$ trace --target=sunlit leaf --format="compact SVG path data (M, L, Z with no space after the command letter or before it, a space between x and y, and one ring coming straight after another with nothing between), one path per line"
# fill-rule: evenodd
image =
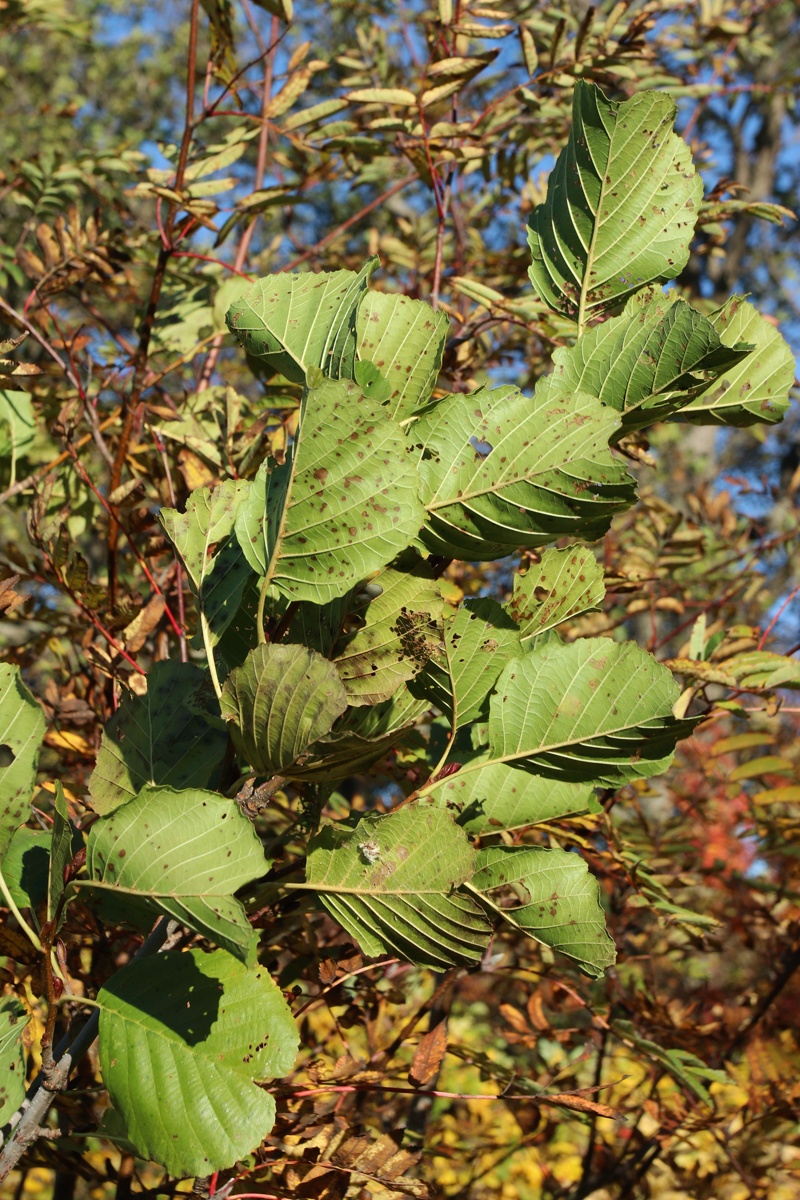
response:
M252 953L256 937L234 892L266 871L267 865L260 843L250 822L243 816L235 800L195 789L160 788L146 788L133 800L93 824L88 836L86 865L88 878L77 882L81 898L97 905L106 919L132 924L148 930L157 916L165 913L244 960Z
M621 103L609 101L595 85L576 79L570 137L549 178L546 202L535 209L528 233L533 262L529 274L536 292L556 311L576 317L581 327L586 319L647 284L675 279L687 262L703 188L686 143L671 131L677 110L674 101L663 93L644 91Z
M497 847L479 850L472 887L489 898L504 919L538 941L574 959L591 975L600 976L606 968L614 963L616 956L614 943L607 933L597 880L589 873L586 862L577 855L558 849ZM510 907L502 902L510 893L519 903Z
M762 422L772 424L781 420L789 407L789 394L794 381L795 361L792 351L778 330L741 296L734 296L710 318L726 347L742 341L755 345L751 355L722 374L711 387L682 410L680 416L695 423L746 426Z
M476 855L467 837L443 810L417 805L386 816L370 816L361 820L354 830L327 825L309 844L306 880L328 910L370 956L389 953L434 969L477 961L487 944L490 927L479 905L471 898L454 890L473 875Z
M513 829L585 813L590 810L594 794L590 785L549 778L503 763L493 762L486 752L477 758L468 760L470 768L483 760L486 764L470 770L461 770L425 787L426 793L436 805L446 807L456 822L473 835L489 833L502 829ZM450 762L457 762L458 755L452 754Z
M195 948L185 952L173 950L125 966L114 974L97 995L100 1006L99 1055L103 1079L126 1134L140 1157L158 1162L177 1178L203 1176L230 1167L251 1152L271 1129L275 1118L275 1100L255 1083L288 1073L294 1064L298 1043L296 1025L282 994L263 969L251 970L222 950L209 954Z
M531 399L515 389L506 387L446 397L430 412L411 424L409 435L420 448L421 495L429 516L421 537L432 552L473 562L502 557L521 547L532 548L564 535L580 535L591 540L603 535L613 515L634 503L633 481L607 444L618 428L619 416L594 398L578 394L547 399L536 395Z
M603 570L589 549L575 545L562 548L545 550L539 562L530 565L525 573L515 575L512 599L505 605L510 615L519 626L521 642L531 644L533 640L564 622L596 608L601 604L605 594Z
M500 673L507 661L521 651L518 626L497 602L489 598L468 599L459 609L454 620L445 624L443 641L412 686L412 692L426 697L450 719L453 732L467 724L486 716L488 712L488 698Z
M308 391L296 444L283 467L267 461L260 469L241 507L235 535L250 564L262 575L269 573L277 590L291 599L323 603L341 596L389 562L409 544L425 517L417 495L417 474L401 428L387 417L383 407L366 398L356 383L327 381Z
M694 396L712 386L723 373L750 356L751 342L725 346L712 322L682 300L670 295L645 291L630 298L622 315L588 329L572 347L558 348L553 357L554 371L540 383L549 396L580 391L594 395L621 413L623 434L680 412Z
M358 310L356 321L358 360L372 362L381 372L391 389L387 407L390 416L401 422L430 400L440 370L449 326L446 314L434 311L428 304L405 296L368 291Z
M355 315L371 274L379 262L371 257L359 273L348 271L273 275L260 280L238 298L228 311L226 318L229 328L251 356L264 359L271 368L294 382L304 382L310 368L320 369L331 378L352 378L356 346Z

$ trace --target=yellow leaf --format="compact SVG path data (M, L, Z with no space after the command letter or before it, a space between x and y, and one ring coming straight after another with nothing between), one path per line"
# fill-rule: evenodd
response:
M353 90L347 93L345 98L351 102L372 103L380 103L408 107L413 107L417 105L417 96L409 90L400 88L388 88L374 87Z

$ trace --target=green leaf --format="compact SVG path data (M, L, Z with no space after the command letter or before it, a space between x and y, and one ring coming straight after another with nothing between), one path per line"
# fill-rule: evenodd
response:
M11 390L0 390L0 462L8 460L10 467L10 475L8 482L12 487L16 481L16 467L18 459L32 446L35 433L35 420L31 398L26 392Z
M6 663L0 663L0 765L4 768L0 772L0 865L14 833L27 818L34 787L40 747L46 729L44 712L37 701L22 681L19 668Z
M254 1082L282 1076L293 1068L298 1045L296 1025L281 992L263 970L249 970L223 950L208 954L196 949L183 952L175 950L129 964L113 975L100 992L99 1053L102 1075L113 1105L140 1157L158 1162L177 1178L205 1176L229 1167L255 1149L274 1125L275 1099Z
M501 671L508 660L521 652L518 626L497 602L489 598L467 599L460 607L453 621L445 626L443 644L411 686L412 693L424 696L449 718L453 733L473 721L485 718L488 712L488 698Z
M251 824L241 812L235 800L197 789L160 788L145 788L138 797L93 824L87 839L87 880L75 881L82 898L98 905L106 918L148 929L156 916L165 913L244 960L253 950L257 936L248 923L242 904L233 896L236 890L265 872L267 866L262 846Z
M268 366L293 382L305 382L310 368L319 368L330 378L352 378L355 359L356 335L355 331L356 311L367 288L369 277L380 260L371 257L358 273L349 271L272 275L258 281L231 306L226 316L228 327L241 343L249 355L265 360Z
M33 830L23 826L15 832L11 840L2 863L2 874L13 900L19 908L27 908L35 911L47 896L48 874L50 859L51 833L43 830Z
M231 672L222 688L221 707L224 719L230 723L231 737L238 751L256 771L267 775L292 773L292 768L309 745L329 732L335 721L347 708L347 693L334 665L317 653L300 645L260 645L248 655L244 664Z
M775 423L781 420L789 407L789 394L794 382L795 362L791 349L777 329L741 296L734 296L710 318L726 347L744 340L756 347L747 359L723 373L710 388L681 410L680 417L698 424L717 424L747 426L759 423Z
M47 898L47 918L50 922L55 918L65 887L65 872L73 857L73 831L69 816L69 812L61 782L56 780L55 786L53 820L46 892Z
M670 672L634 643L616 643L606 638L583 639L571 644L549 643L506 665L490 701L489 735L491 760L520 764L543 775L575 781L617 782L658 774L668 766L677 741L691 732L697 720L676 718L672 712L680 691Z
M725 345L711 321L679 298L647 290L630 298L622 315L604 322L586 331L572 347L559 349L553 354L554 372L539 383L549 396L580 391L594 395L622 414L622 434L670 416L684 408L693 397L713 386L722 373L749 357L753 344Z
M227 741L227 735L208 674L193 664L167 660L155 664L148 675L147 692L142 696L126 692L117 711L105 726L95 769L89 780L91 803L96 812L105 815L134 797L146 785L168 785L176 788L215 787Z
M478 961L488 942L489 925L478 903L455 889L472 877L476 855L466 835L444 811L427 805L406 807L391 815L363 817L354 830L327 825L308 845L307 880L329 912L358 943L365 954L372 957L387 953L435 969Z
M269 574L278 591L291 599L324 603L348 592L355 584L385 566L410 544L425 517L417 495L417 474L401 428L387 418L384 408L367 399L355 383L348 381L327 381L308 391L296 444L287 463L280 467L263 465L244 500L236 526L237 538L249 562L263 576Z
M250 572L235 541L228 541L232 533L237 509L248 484L241 480L228 480L213 489L205 487L196 490L189 496L185 513L181 514L175 509L163 508L159 514L159 520L182 561L196 596L201 619L205 624L213 646L236 615Z
M800 688L800 662L793 657L772 652L755 650L740 653L723 660L721 664L722 669L731 675L741 687L749 689Z
M363 600L350 606L347 619L361 619L363 626L350 636L337 643L334 662L346 689L349 705L374 705L391 697L401 686L422 671L434 650L441 642L440 624L443 608L443 602L430 565L419 560L408 570L388 569L375 577L368 586L369 591L359 593ZM370 599L369 593L379 588L379 596Z
M587 973L598 977L617 959L614 943L607 933L597 880L589 873L586 862L577 855L560 849L528 848L512 848L498 846L480 850L477 855L477 869L471 885L489 900L504 920L536 940L576 960ZM520 905L512 908L500 904L501 897L509 894L515 896Z
M427 303L404 296L368 291L357 312L356 325L358 359L374 364L389 384L388 413L394 419L403 422L430 399L440 371L449 327L449 319L445 313L435 312Z
M666 94L646 90L621 103L609 101L595 85L576 80L573 104L573 123L568 142L550 175L546 201L533 211L528 239L533 259L529 274L537 294L554 310L577 319L581 328L587 319L647 284L675 279L686 264L703 190L686 144L671 131L677 108Z
M496 832L500 829L513 829L590 812L593 796L592 788L586 784L548 778L505 764L490 761L488 755L484 754L468 763L487 763L473 770L460 771L426 787L426 793L436 805L446 808L457 822L472 835Z
M593 541L607 530L613 515L631 505L635 498L633 481L607 445L619 426L619 416L592 397L583 395L528 398L514 388L507 387L447 397L411 426L410 435L420 447L421 495L429 516L421 538L432 552L473 562L502 557L521 547L532 548L564 535L577 534Z
M24 1099L26 1087L25 1057L22 1036L30 1017L25 1008L15 996L5 996L0 999L0 1127L4 1126L12 1115L18 1110Z
M575 544L564 548L545 550L539 563L532 564L524 574L515 574L512 597L506 607L513 620L518 624L523 645L560 625L598 607L605 595L603 570L590 550Z
M407 686L403 685L389 700L371 707L350 707L331 732L310 746L302 764L293 768L291 777L332 782L346 778L374 764L398 743L418 721L428 708L428 703L413 696Z

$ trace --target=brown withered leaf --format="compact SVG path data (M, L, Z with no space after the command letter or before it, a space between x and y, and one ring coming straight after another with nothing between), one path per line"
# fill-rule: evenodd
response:
M327 986L334 982L338 972L336 963L331 959L324 959L320 962L318 970L320 981Z
M29 597L18 593L14 590L20 579L20 575L13 575L4 580L0 581L0 613L9 614L27 601Z
M166 605L165 596L155 593L144 607L134 618L125 629L122 636L126 649L132 653L138 652L157 626L163 614Z
M447 1049L447 1020L443 1020L422 1037L414 1053L408 1075L408 1079L414 1086L423 1087L436 1078Z

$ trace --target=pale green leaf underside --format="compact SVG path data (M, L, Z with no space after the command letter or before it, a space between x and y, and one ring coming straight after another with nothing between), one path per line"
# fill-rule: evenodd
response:
M44 712L22 680L18 667L0 662L0 746L11 759L0 772L0 863L16 830L29 816L29 804L34 788L40 745L46 729Z
M196 949L185 952L171 951L122 967L100 991L99 1057L104 1082L129 1139L141 1157L158 1162L177 1178L202 1177L231 1166L257 1147L274 1123L275 1105L272 1096L253 1082L287 1074L294 1064L298 1043L296 1025L281 992L263 970L249 970L223 950L208 954Z
M471 885L496 903L503 892L513 883L524 890L525 902L513 907L502 906L501 912L504 919L538 941L574 959L591 975L598 976L616 960L615 946L606 929L597 880L589 873L586 862L577 855L558 849L492 847L478 851L476 872Z
M451 775L426 788L426 793L437 806L445 807L457 822L471 835L485 834L504 829L514 829L588 812L593 793L590 785L548 778L502 763L491 762L485 754L478 761L487 761L485 766Z
M594 540L607 530L613 515L635 501L633 482L607 445L619 426L619 416L591 396L527 397L512 387L446 397L410 427L410 436L422 452L419 467L422 499L429 515L421 539L433 552L474 562L502 557L519 548L532 548L561 536L573 534Z
M545 550L539 563L532 564L525 573L514 575L513 596L506 606L510 615L518 625L523 644L530 644L532 640L563 623L596 608L601 604L605 594L603 570L590 550L576 544L563 548Z
M250 822L244 817L234 800L196 789L145 788L138 797L93 825L87 841L87 882L79 882L81 896L99 904L107 917L148 927L162 911L245 960L252 949L255 937L240 902L232 895L239 888L265 872L266 864L262 847Z
M9 482L13 485L16 480L16 469L18 459L27 452L33 443L36 425L31 398L26 392L0 389L0 462L8 460L10 464Z
M355 358L355 323L356 311L367 287L369 277L379 262L376 258L370 258L360 272L340 271L323 273L279 274L262 279L237 299L225 315L228 327L250 355L265 359L272 368L294 382L304 382L309 368L321 369L329 378L352 377Z
M117 711L105 726L95 769L88 781L93 809L103 815L132 799L146 785L167 785L177 788L215 786L227 739L208 674L194 664L168 660L154 664L148 676L147 692L142 696L126 692Z
M696 721L675 718L672 711L680 691L670 672L634 643L616 643L607 638L582 639L569 645L549 643L509 663L500 677L490 703L489 733L490 759L523 765L544 775L576 781L607 782L647 777L667 769L677 740L689 734Z
M292 774L292 768L310 744L327 734L347 706L347 693L334 665L317 653L300 645L260 645L248 655L243 665L233 670L225 682L221 699L222 716L230 723L230 731L235 746L253 768L263 774Z
M380 594L367 605L351 607L349 617L361 617L364 626L351 636L337 642L334 663L346 688L349 705L373 705L390 698L402 685L420 672L441 640L439 625L442 613L443 602L430 565L420 560L409 570L387 569L375 577L370 584L381 589Z
M581 391L595 396L621 413L623 434L675 414L727 370L749 356L751 345L725 346L712 322L684 301L648 290L630 298L622 315L606 321L586 331L574 346L558 349L553 356L554 371L538 384L551 395Z
M519 632L515 623L497 602L489 598L468 599L460 607L454 619L445 625L443 647L436 652L412 686L412 691L425 697L450 719L453 732L466 725L485 716L488 710L488 697L505 663L521 650Z
M475 853L465 833L455 825L446 812L427 805L402 809L393 815L364 817L353 831L327 826L308 845L307 880L328 910L369 956L391 953L434 970L477 961L488 942L490 927L477 901L454 890L474 874Z
M387 564L409 545L423 521L424 513L417 495L417 474L401 428L387 417L385 409L365 397L357 385L349 381L327 381L307 393L298 440L290 464L278 471L291 471L291 479L285 482L285 511L281 525L269 515L266 521L260 499L247 498L236 532L244 551L265 564L273 562L272 581L282 594L294 600L308 600L320 604L345 594L356 584Z
M356 321L358 359L375 365L386 380L391 390L387 405L388 415L401 422L430 400L441 367L446 339L449 331L449 319L445 313L435 311L426 303L405 296L368 291L358 310Z
M778 330L741 296L734 296L710 318L726 347L744 340L756 347L744 362L739 363L721 375L709 389L695 399L681 411L680 416L695 423L746 426L758 423L775 423L781 420L789 406L789 394L794 382L795 360L790 348Z
M702 183L693 166L688 146L672 130L676 109L673 99L653 91L642 92L620 104L607 100L598 87L578 80L575 86L571 135L549 178L546 202L534 210L528 237L532 255L531 281L540 298L558 312L583 320L651 282L665 282L676 277L688 261L689 248L702 195Z
M22 1035L30 1018L24 1006L13 996L0 997L0 1127L6 1124L10 1117L17 1111L25 1096L26 1084L25 1062Z

